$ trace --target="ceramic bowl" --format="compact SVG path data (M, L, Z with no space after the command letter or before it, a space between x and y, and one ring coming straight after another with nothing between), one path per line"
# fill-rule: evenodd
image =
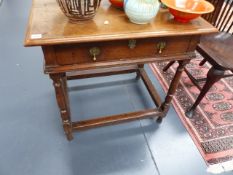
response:
M175 20L184 23L186 23L204 14L212 12L214 10L214 6L212 4L205 0L161 0L163 4L165 4L168 8L170 12L174 17Z
M109 0L113 6L120 8L123 8L124 0Z
M58 5L59 3L60 8L70 21L71 22L76 22L88 20L92 19L95 15L99 7L100 3L101 0L57 0Z

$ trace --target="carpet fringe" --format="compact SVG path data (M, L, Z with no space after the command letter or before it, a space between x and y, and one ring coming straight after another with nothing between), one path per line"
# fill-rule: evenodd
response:
M219 174L225 172L233 171L233 160L229 160L231 161L228 161L212 165L209 165L207 169L207 172L215 174Z

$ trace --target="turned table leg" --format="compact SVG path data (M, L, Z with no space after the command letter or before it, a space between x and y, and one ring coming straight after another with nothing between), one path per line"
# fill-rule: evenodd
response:
M58 73L54 74L51 74L49 75L52 80L53 80L53 84L55 89L56 96L58 107L59 107L62 120L64 131L68 140L72 140L73 139L72 132L72 123L70 117L70 111L68 94L67 87L67 83L66 74L64 73Z
M140 73L139 69L143 68L142 69L144 68L144 64L139 64L137 65L138 67L138 71L136 73L136 80L140 79L141 76Z
M172 101L173 96L175 93L178 86L179 82L180 79L185 66L190 60L181 60L177 62L179 63L179 65L176 71L174 78L173 78L168 90L167 94L164 101L159 108L159 109L163 114L163 115L158 117L157 122L160 123L162 122L162 120L166 115L169 109L171 101Z

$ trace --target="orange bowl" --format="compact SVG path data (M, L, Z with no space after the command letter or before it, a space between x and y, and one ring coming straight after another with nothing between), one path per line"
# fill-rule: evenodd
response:
M120 8L123 8L123 4L124 0L109 0L113 6Z
M214 10L214 6L210 3L205 0L161 0L163 4L165 4L168 8L170 12L174 17L175 20L184 23L186 23L193 19L194 19L204 14L212 12Z

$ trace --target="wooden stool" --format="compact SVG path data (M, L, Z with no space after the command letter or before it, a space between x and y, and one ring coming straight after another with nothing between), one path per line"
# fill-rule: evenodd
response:
M232 34L233 30L233 1L231 0L224 1L220 0L209 0L214 4L216 8L214 13L203 16L206 20L213 24L213 25L219 29L219 33L205 36L202 36L196 50L205 58L200 62L200 66L204 64L208 61L212 66L207 74L207 78L201 79L195 79L186 68L185 71L190 79L193 83L193 84L197 86L200 91L199 95L194 103L191 108L186 111L186 116L190 118L193 116L193 113L197 106L214 83L225 77L233 76L233 74L224 74L228 70L233 71L233 38ZM175 62L173 61L167 64L162 71L167 71L167 69ZM202 89L199 84L200 81L206 81Z

